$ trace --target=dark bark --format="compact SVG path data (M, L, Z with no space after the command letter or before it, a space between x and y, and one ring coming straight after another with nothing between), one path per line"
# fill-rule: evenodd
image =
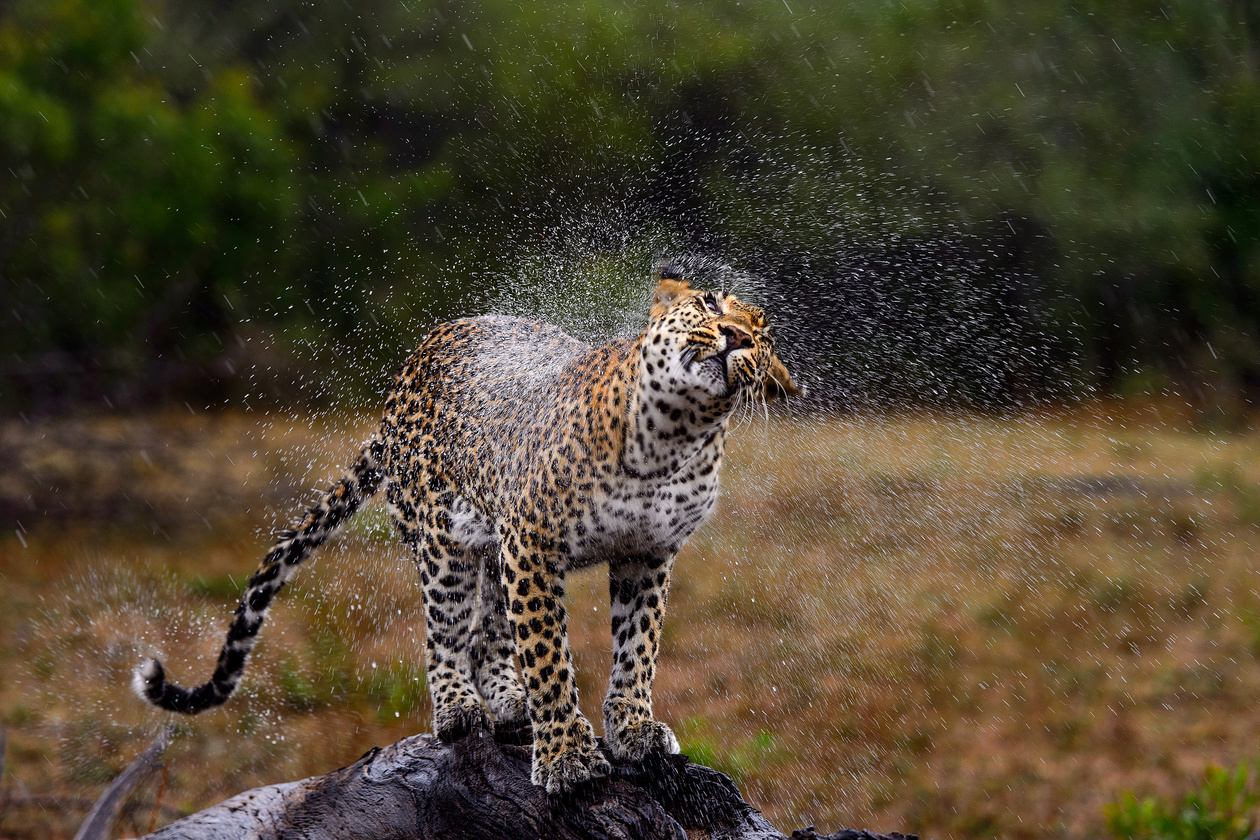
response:
M475 734L452 745L443 744L431 735L413 736L382 749L372 749L354 764L326 775L249 791L147 835L154 840L228 838L306 838L395 840L477 838L506 838L510 840L598 838L602 840L713 838L748 840L787 840L754 808L745 802L730 779L718 772L689 762L684 756L668 756L645 766L615 764L612 777L589 784L567 798L549 797L530 782L530 749L496 742L489 736ZM892 840L902 835L881 836L863 832L840 832L835 840ZM811 828L792 834L799 838L824 838Z

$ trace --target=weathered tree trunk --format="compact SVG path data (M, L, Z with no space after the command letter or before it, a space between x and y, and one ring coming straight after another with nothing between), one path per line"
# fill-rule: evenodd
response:
M411 736L385 748L371 750L354 764L323 776L248 791L147 835L154 840L208 840L212 838L277 838L398 840L476 838L505 838L511 840L599 838L603 840L712 838L786 840L755 808L744 802L731 780L719 772L691 763L683 756L670 756L646 766L614 765L614 774L563 798L550 797L531 783L529 748L497 743L488 735L473 735L449 746L430 735ZM883 836L847 830L831 837L837 840L891 840L902 835ZM823 838L809 829L792 834L799 838Z

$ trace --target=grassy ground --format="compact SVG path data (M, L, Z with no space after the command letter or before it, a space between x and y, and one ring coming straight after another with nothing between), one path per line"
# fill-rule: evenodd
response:
M1182 792L1208 763L1233 764L1260 751L1260 604L1256 584L1260 538L1260 433L1196 431L1174 406L1093 406L1067 413L1004 419L940 415L757 420L736 431L719 511L679 558L657 686L657 714L674 724L689 755L735 775L746 795L782 828L855 826L944 837L1080 837L1104 835L1102 807L1127 789L1142 795ZM173 676L191 682L208 674L240 585L294 505L333 477L371 425L240 415L171 416L39 426L13 421L0 427L0 505L17 520L0 537L0 710L10 738L0 794L0 836L71 836L84 807L164 722L125 689L129 669L143 653L161 651ZM139 832L254 785L325 772L376 746L428 727L429 708L418 658L424 629L413 573L375 502L279 598L243 689L226 707L180 724L164 773L132 797L124 830ZM596 569L570 582L572 628L583 708L596 721L610 654L605 584Z

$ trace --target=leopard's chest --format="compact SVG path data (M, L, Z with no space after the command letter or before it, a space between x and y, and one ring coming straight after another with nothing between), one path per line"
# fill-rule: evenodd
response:
M695 460L674 475L659 477L642 477L623 474L602 488L585 504L572 511L568 542L574 568L605 561L613 557L639 555L672 556L713 511L717 500L720 453L713 453L708 457Z

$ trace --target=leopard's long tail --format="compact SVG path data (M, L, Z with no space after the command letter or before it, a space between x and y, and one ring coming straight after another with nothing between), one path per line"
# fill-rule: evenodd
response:
M246 662L272 600L295 569L369 498L377 491L383 479L382 464L385 446L374 436L341 480L334 484L323 498L309 509L300 525L279 535L257 571L249 579L247 588L238 606L210 680L190 690L167 682L162 664L157 659L148 659L135 669L132 685L141 697L166 710L192 714L220 705L230 696L243 674Z

